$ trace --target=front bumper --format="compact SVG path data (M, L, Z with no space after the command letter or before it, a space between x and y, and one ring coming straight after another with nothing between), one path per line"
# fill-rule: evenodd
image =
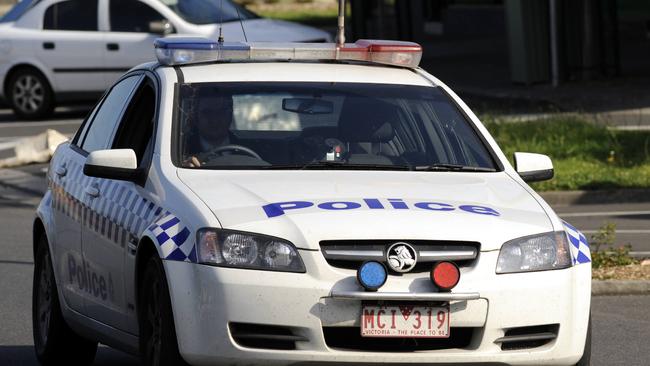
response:
M323 329L359 326L361 300L331 296L333 292L361 291L355 277L355 271L330 267L319 251L300 251L308 270L306 274L285 273L222 268L178 262L164 261L170 289L180 352L193 365L236 364L292 364L373 362L392 363L480 363L530 365L573 365L580 359L584 348L590 308L591 272L588 264L560 270L518 274L495 275L498 251L482 252L472 267L463 268L460 282L452 293L478 293L478 298L451 301L451 334L472 328L471 340L460 348L453 348L411 352L365 351L329 347ZM293 333L304 340L295 343L296 350L273 350L245 347L235 342L228 323L240 323L283 326L292 329ZM559 324L557 338L543 346L518 350L504 350L494 341L504 336L507 328L542 325ZM401 276L391 276L380 292L427 294L434 290L426 273L412 273Z

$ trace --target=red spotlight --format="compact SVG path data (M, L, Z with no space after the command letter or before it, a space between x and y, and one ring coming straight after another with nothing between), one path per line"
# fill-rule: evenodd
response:
M434 284L435 285L442 290L448 291L455 287L459 281L460 277L460 273L459 269L455 263L444 261L435 264L431 272L431 279Z

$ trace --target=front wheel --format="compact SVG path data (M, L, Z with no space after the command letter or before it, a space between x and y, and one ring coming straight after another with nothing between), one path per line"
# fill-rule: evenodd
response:
M97 342L91 341L81 337L68 326L63 317L58 296L52 263L47 241L43 235L40 240L36 255L33 284L32 311L33 335L36 355L41 365L89 365L93 362L97 349Z
M180 355L176 336L173 316L168 286L161 260L154 255L147 263L139 291L139 303L140 349L142 364L148 366L160 366L187 365Z
M38 71L32 68L22 68L11 75L8 81L7 98L16 116L21 119L41 119L50 115L54 108L54 99L53 92L46 78Z

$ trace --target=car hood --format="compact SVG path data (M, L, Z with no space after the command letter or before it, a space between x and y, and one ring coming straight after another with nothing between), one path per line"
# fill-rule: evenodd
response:
M222 171L178 169L178 176L215 214L223 228L259 233L283 238L292 241L297 247L305 249L318 249L320 240L380 239L409 240L451 240L480 242L482 251L499 249L504 242L519 237L554 230L548 216L536 200L516 182L504 173L388 172L330 171Z
M261 19L251 19L243 21L241 25L239 22L229 22L223 24L223 35L225 40L231 42L239 41L244 42L245 38L242 29L242 24L249 42L316 42L331 41L331 36L326 32L319 29L292 22L260 18ZM219 24L202 25L204 32L208 34L211 38L217 39L219 35Z

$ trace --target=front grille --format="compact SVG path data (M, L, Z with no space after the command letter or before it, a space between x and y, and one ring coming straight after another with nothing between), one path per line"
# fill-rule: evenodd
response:
M504 336L494 341L496 344L501 343L501 350L516 350L534 348L542 346L551 342L557 337L559 329L559 324L549 324L547 325L520 327L507 329Z
M446 241L418 240L334 240L320 242L320 248L327 262L333 267L349 269L357 269L361 263L367 260L375 260L386 263L386 249L392 244L399 242L405 242L411 245L418 253L418 261L415 267L411 272L426 272L430 271L434 262L446 260L456 263L459 267L470 266L476 259L480 250L480 244L476 242Z
M298 334L295 329L287 327L255 324L243 323L230 323L229 325L231 334L236 343L244 347L264 349L287 350L296 350L296 342L306 342L308 339Z
M450 338L381 338L361 337L359 327L324 327L323 330L326 343L328 347L341 350L379 352L407 352L418 351L439 350L457 348L468 348L471 342L474 331L479 328L450 328Z

